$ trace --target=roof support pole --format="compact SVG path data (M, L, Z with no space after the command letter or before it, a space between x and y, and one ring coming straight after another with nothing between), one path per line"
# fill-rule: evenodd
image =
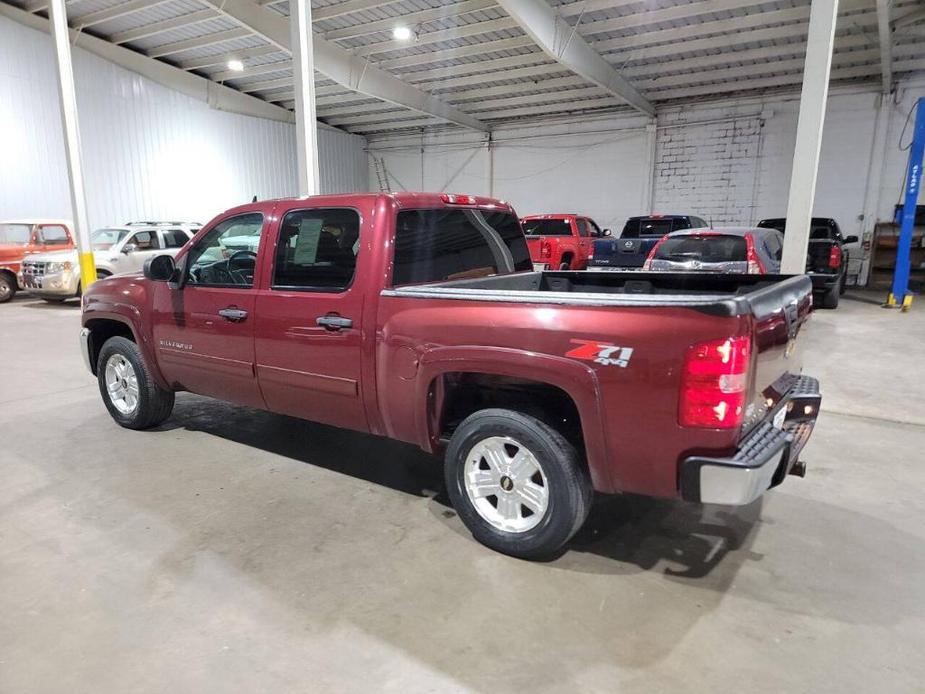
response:
M83 178L77 107L65 4L65 0L51 0L49 9L56 55L59 91L73 218L77 240L81 278L81 285L84 290L96 280L95 263L90 238L90 233Z
M863 217L861 224L861 237L862 241L873 243L873 237L878 219L882 177L885 161L885 156L891 109L892 95L883 93L879 97L879 101L875 118L875 125L867 176L864 204ZM869 257L862 257L857 283L862 286L867 284L870 266Z
M803 274L805 270L827 99L838 4L838 0L813 0L811 5L808 36L794 154L790 184L781 272L787 274Z
M320 191L320 181L315 94L312 19L311 0L293 0L290 4L291 44L295 101L298 172L298 192L300 196L317 195Z

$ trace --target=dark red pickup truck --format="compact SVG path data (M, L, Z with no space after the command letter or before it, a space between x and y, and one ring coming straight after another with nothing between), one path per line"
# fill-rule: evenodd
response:
M803 467L798 457L811 432L820 402L817 380L801 375L801 330L811 311L811 281L806 277L648 273L534 272L517 216L507 204L480 197L401 193L327 196L261 202L237 207L213 219L174 259L163 255L147 262L144 275L116 276L94 284L83 296L82 348L112 418L129 429L155 426L170 416L175 392L183 390L337 426L395 438L444 455L449 496L476 539L497 550L522 557L543 557L560 549L585 521L593 492L628 492L707 503L746 504Z

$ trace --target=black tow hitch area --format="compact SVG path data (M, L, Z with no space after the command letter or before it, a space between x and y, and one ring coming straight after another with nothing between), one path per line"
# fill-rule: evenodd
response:
M789 471L789 474L797 476L801 478L805 477L806 473L806 465L805 461L797 460L792 466Z

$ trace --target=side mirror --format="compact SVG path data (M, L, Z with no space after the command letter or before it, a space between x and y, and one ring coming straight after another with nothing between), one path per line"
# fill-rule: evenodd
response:
M858 236L854 235L846 236L843 242L844 244L848 244L857 243L859 240Z
M602 236L607 237L608 237L612 236L612 232L611 229L604 229L602 232Z
M133 243L128 243L123 246L120 253L127 254L134 252L138 249L137 245Z
M168 255L159 255L148 259L143 266L143 273L146 278L153 281L171 281L174 277L176 273L176 266L173 257Z

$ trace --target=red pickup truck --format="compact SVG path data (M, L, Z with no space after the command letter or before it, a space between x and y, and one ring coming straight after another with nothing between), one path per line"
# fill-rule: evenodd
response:
M229 210L211 221L174 258L162 255L148 260L143 274L116 276L93 285L83 296L81 348L111 416L124 428L152 428L170 416L175 392L183 390L327 424L394 438L442 455L450 499L475 538L498 551L529 558L547 556L561 548L585 521L593 492L624 492L734 505L747 504L803 466L798 457L812 429L820 403L818 381L801 374L801 328L810 315L812 286L807 277L665 273L534 272L518 219L508 204L481 197L399 193L338 195L259 202Z
M0 303L11 300L19 289L23 288L21 271L22 261L27 257L37 253L70 249L75 247L71 222L57 219L27 219L23 220L0 221Z
M521 221L535 270L555 269L560 270L585 270L588 264L589 257L593 252L594 239L611 235L609 230L601 230L591 218L573 214L548 214L523 217Z

